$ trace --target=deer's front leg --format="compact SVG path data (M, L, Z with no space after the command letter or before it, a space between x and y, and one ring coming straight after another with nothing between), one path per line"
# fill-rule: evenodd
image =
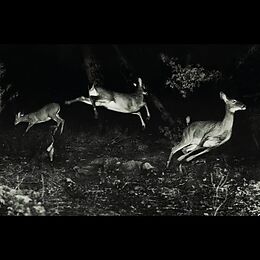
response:
M145 104L145 108L147 113L147 120L150 120L151 117L147 104Z
M29 129L33 127L34 123L29 123L24 135L29 131Z
M93 107L94 113L94 118L97 119L98 119L98 114L95 101L93 97L91 97L89 98L91 103Z
M138 115L141 121L143 130L146 128L145 122L144 121L140 112L136 112L138 113L133 113L134 115Z

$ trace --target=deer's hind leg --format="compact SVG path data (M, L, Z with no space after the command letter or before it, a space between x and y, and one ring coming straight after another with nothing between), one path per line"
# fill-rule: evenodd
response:
M181 156L176 160L181 161L188 157L190 157L188 156L197 151L199 151L203 149L207 149L204 147L198 146L196 147L194 148L196 149L191 150L185 154Z
M59 114L57 114L52 118L57 124L57 126L55 130L54 131L54 136L56 132L60 125L61 123L61 130L60 134L64 133L63 132L65 120L60 117Z
M169 158L167 162L166 168L169 168L170 163L174 154L178 152L180 150L188 146L189 144L190 143L186 143L182 141L182 142L179 143L179 144L172 148Z
M186 161L188 162L194 159L199 156L208 152L213 149L211 148L206 148L205 150L199 153L194 155L187 158ZM205 148L204 146L203 148Z

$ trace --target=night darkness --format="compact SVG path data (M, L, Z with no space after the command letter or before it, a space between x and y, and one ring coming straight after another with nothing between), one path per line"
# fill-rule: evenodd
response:
M241 99L243 95L253 92L257 92L259 78L256 72L251 68L235 72L235 67L240 57L247 51L248 45L230 44L208 44L204 45L194 44L173 45L165 44L150 45L138 44L126 44L119 46L135 70L135 73L143 78L149 89L161 97L168 110L177 116L184 116L192 111L194 119L209 119L213 114L216 119L222 106L217 97L220 90L225 90L230 95ZM2 61L6 64L7 70L6 79L10 81L19 91L20 96L13 109L16 112L21 110L29 112L51 102L57 102L63 104L65 100L82 95L87 95L88 80L85 72L81 50L82 45L72 44L12 44L10 45L1 45L0 52ZM184 102L176 92L163 89L167 76L167 72L158 55L162 52L179 59L181 63L185 64L188 52L190 56L190 64L200 64L210 69L218 69L226 75L234 75L234 81L223 81L214 88L206 87L194 94L190 100ZM125 92L131 89L122 76L116 53L110 44L97 44L94 49L97 57L102 66L102 71L104 75L104 84L106 88ZM107 115L114 117L114 112ZM206 106L212 107L205 111Z
M81 45L71 44L21 44L19 45L11 44L9 45L1 45L0 52L1 58L6 64L8 73L7 76L20 92L20 105L24 106L48 102L52 100L58 102L62 102L68 98L79 95L86 95L88 81L84 70L83 61L80 50ZM178 57L181 62L185 62L187 53L191 54L190 63L194 64L198 63L208 68L217 69L227 74L232 73L239 58L247 50L247 45L229 44L214 44L202 45L196 44L150 45L126 44L120 46L129 60L134 67L137 74L142 76L151 89L156 92L160 92L166 79L165 69L159 59L159 53L164 52L171 56ZM127 89L126 83L122 77L115 52L110 45L95 45L95 51L103 67L105 82L105 86L110 89ZM235 83L228 83L231 94L242 95L255 90L258 78L252 79L249 71L245 71L250 75L239 76L239 83L234 90L230 90L230 85ZM223 82L221 88L226 87ZM160 94L165 95L164 90Z

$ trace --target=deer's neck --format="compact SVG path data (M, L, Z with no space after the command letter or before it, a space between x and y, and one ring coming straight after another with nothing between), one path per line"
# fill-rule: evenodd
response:
M21 119L20 117L20 122L27 122L28 120L28 115L23 116Z
M139 86L136 91L135 94L141 97L143 97L143 88Z
M234 113L230 112L231 111L227 108L226 107L226 112L223 122L222 120L222 125L225 130L232 131L234 120Z

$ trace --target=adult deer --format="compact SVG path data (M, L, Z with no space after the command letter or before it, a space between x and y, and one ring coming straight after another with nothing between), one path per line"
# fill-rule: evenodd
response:
M55 121L57 124L54 134L55 134L61 123L61 130L60 134L62 134L65 120L62 119L59 115L60 109L60 105L56 103L52 103L45 106L41 109L35 112L25 115L24 115L20 112L16 115L15 122L14 124L17 125L22 122L28 122L28 126L25 132L26 133L28 132L30 128L34 126L36 124L43 123L51 120L51 119Z
M184 154L176 160L180 161L186 159L187 163L188 162L199 156L212 150L224 144L231 138L234 119L234 113L239 110L245 110L246 106L242 103L234 99L228 99L226 95L222 92L220 92L220 97L225 103L226 109L226 113L223 121L214 122L208 121L202 121L194 122L188 126L184 130L182 139L180 143L174 147L173 147L167 162L167 169L169 166L173 155L181 149ZM193 152L202 151L194 155L190 156Z
M69 105L76 102L82 102L89 105L93 106L95 113L97 116L97 111L96 107L104 107L109 110L122 113L131 114L139 116L143 128L147 127L142 117L140 110L145 107L147 114L147 120L151 119L150 118L150 113L147 104L144 100L144 96L148 94L145 92L145 88L142 82L142 78L138 78L138 85L134 84L137 88L135 92L130 94L111 91L100 87L96 87L93 85L89 92L89 98L83 96L70 101L66 101L65 104Z

